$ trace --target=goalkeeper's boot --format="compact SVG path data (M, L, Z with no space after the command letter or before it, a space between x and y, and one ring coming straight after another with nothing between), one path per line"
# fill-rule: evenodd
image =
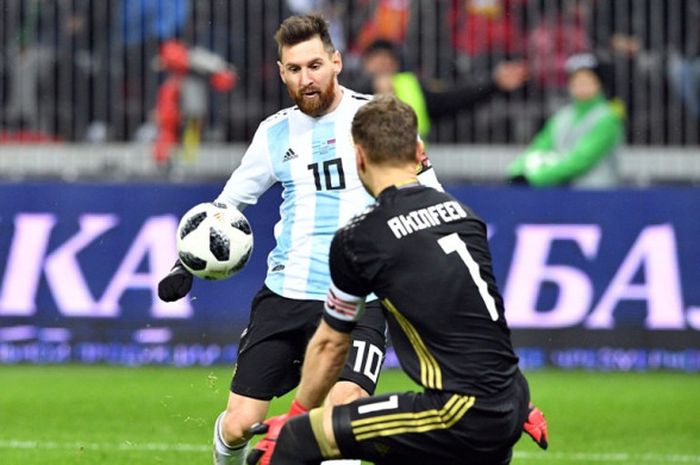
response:
M544 415L541 410L531 403L529 405L528 416L526 421L523 425L524 430L535 442L539 447L546 450L548 446L548 438L547 423Z

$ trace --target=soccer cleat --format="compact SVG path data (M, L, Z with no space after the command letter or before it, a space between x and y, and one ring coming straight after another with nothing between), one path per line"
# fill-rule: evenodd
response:
M547 423L544 415L541 410L532 403L529 404L528 416L526 421L523 425L524 430L535 442L542 449L546 450L548 446L548 438Z

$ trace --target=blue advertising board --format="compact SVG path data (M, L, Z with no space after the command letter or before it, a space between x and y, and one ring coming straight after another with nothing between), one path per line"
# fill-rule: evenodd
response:
M227 363L234 361L237 341L247 322L250 300L260 288L266 271L266 255L273 246L272 227L279 217L280 190L273 188L245 212L251 223L255 240L253 255L247 267L232 279L220 282L197 280L188 298L167 304L157 299L157 284L175 262L175 232L180 216L195 203L214 199L222 185L9 183L0 185L0 363L45 362L196 364ZM700 246L695 239L700 236L700 190L689 188L668 188L595 192L453 185L446 188L478 213L488 224L496 276L505 300L507 317L524 367L549 366L611 369L680 369L700 372Z

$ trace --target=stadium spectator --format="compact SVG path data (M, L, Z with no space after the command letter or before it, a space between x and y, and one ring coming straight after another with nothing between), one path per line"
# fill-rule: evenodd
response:
M396 43L404 43L408 29L410 16L410 4L409 0L377 0L370 16L361 27L353 45L354 52L359 54L363 53L370 44L377 40L384 40ZM372 3L367 0L360 0L361 4L367 4Z
M5 111L7 125L14 133L15 141L83 140L87 135L89 126L95 116L94 108L85 108L91 96L87 89L91 89L98 70L105 71L105 60L94 51L91 41L90 20L95 21L100 28L108 18L107 9L93 8L91 0L74 0L67 5L39 0L32 0L25 2L4 2L3 12L14 12L19 19L18 26L12 24L7 35L17 37L17 41L11 44L8 58L10 74L7 107ZM15 28L19 29L16 35L9 32Z
M279 222L275 229L277 244L268 257L268 273L263 287L253 300L249 324L241 339L227 407L216 420L214 435L214 460L217 465L243 464L249 437L246 433L251 425L265 419L270 400L293 389L299 381L299 367L306 344L319 322L330 279L328 272L328 252L333 233L353 215L374 201L363 189L355 168L355 156L349 136L352 117L371 98L338 85L338 75L342 69L341 55L333 46L326 21L317 15L287 17L275 34L279 55L279 74L296 106L279 111L261 123L239 166L232 174L216 201L236 209L255 204L260 196L277 181L284 187ZM375 299L366 305L375 310L362 319L353 335L358 342L357 349L348 360L340 381L329 396L332 403L340 403L373 393L384 355L385 323ZM178 261L170 273L159 284L159 296L167 302L185 297L192 285L192 277ZM423 159L420 175L422 181L439 187L433 171ZM295 402L291 414L307 410Z
M200 47L189 47L181 41L170 40L163 43L159 57L160 66L169 72L169 76L159 88L155 111L155 118L158 129L153 148L154 161L161 166L170 166L172 152L177 143L182 143L184 158L191 161L196 158L205 117L209 104L209 87L221 93L230 91L235 86L238 76L232 64L228 63L215 53Z
M300 385L293 402L315 408L305 415L275 417L267 421L268 434L258 447L271 455L271 465L304 465L337 458L361 459L388 465L463 464L508 464L524 426L544 449L548 441L544 416L531 405L528 383L518 368L518 359L512 347L502 299L493 275L485 224L468 208L449 195L418 184L414 168L422 153L417 137L417 118L411 107L391 95L379 96L358 111L351 125L360 179L377 203L336 232L331 244L330 261L331 282L322 321L308 345ZM374 292L381 298L393 344L405 373L425 390L388 394L355 401L347 405L319 407L338 376L352 344L350 333L363 314L380 310L364 307L367 296Z
M500 92L510 92L522 86L527 81L527 68L523 62L502 62L497 65L489 78L484 80L476 79L470 81L463 79L461 83L449 88L444 88L435 84L428 84L411 71L401 71L401 59L395 45L388 41L378 40L369 46L363 56L363 91L374 93L394 93L397 97L411 106L418 115L419 133L423 138L427 138L431 127L431 121L447 116L453 116L461 111L467 110Z
M15 40L8 40L7 56L9 85L3 114L5 123L12 134L5 135L7 139L15 139L19 141L45 141L53 139L55 135L48 124L49 116L41 112L41 89L50 80L54 61L51 37L54 21L44 2L37 0L31 0L26 2L13 2L11 7L20 19L17 24L6 24L8 31L8 38L13 36ZM3 5L9 12L11 5ZM15 32L14 36L9 34Z
M525 32L521 26L520 10L527 0L452 0L448 17L448 24L453 46L458 53L458 65L460 73L480 76L487 75L492 68L495 61L508 57L523 56L525 40Z
M508 178L515 183L524 183L534 186L546 186L569 185L588 188L612 187L619 184L615 153L623 138L622 113L618 105L610 102L605 95L604 84L609 81L610 66L592 54L576 54L567 60L566 65L571 103L558 111L546 122L544 127L521 155L508 166Z
M190 0L121 0L116 13L114 26L115 42L123 47L124 59L112 64L119 79L123 84L124 102L119 105L119 109L126 114L125 136L131 137L142 123L147 120L156 100L158 75L152 64L158 55L160 45L163 41L180 38L189 18L191 7Z
M593 46L587 27L587 21L590 5L586 2L568 2L562 9L545 9L543 18L527 35L527 55L533 81L542 88L556 91L566 88L568 77L565 67L568 57L575 54L591 51Z
M82 112L73 112L77 102L85 103L89 96L84 90L92 88L100 72L102 78L106 78L104 59L92 47L91 32L88 26L91 18L101 25L108 23L108 8L92 10L91 0L73 0L72 9L59 17L60 22L58 26L61 36L56 42L55 73L65 82L55 87L62 89L57 94L56 116L57 132L62 139L82 141L88 137L89 128L95 128L97 115L87 109Z
M696 119L700 120L700 33L700 4L696 2L682 3L687 20L677 27L681 29L678 35L684 43L677 45L670 55L668 70L671 84L676 94L681 100L689 111Z
M652 102L651 95L665 93L668 83L661 72L679 49L677 44L673 45L673 36L682 36L684 27L690 18L686 11L681 15L671 15L670 8L658 9L659 3L652 0L639 0L633 12L629 11L624 3L616 2L597 2L594 20L590 25L590 35L594 38L597 53L609 54L615 70L614 95L625 102L627 132L632 142L652 139L656 133L663 132L670 115L666 112L658 111L657 102ZM669 37L669 42L656 40L655 35L660 29L660 25L672 22L676 23L675 29L677 33ZM678 2L674 5L682 6L688 2ZM655 89L648 94L643 89Z
M700 119L700 55L682 55L678 54L671 57L669 65L669 74L673 89L692 115L697 119Z

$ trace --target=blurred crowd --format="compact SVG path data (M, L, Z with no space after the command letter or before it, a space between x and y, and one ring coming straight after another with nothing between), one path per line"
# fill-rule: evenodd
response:
M568 101L566 60L575 55L590 52L610 70L599 78L608 99L615 99L624 118L624 139L631 144L697 145L700 132L700 0L277 0L0 0L0 141L83 141L90 142L159 141L196 146L201 140L218 142L247 141L262 118L291 103L277 75L276 54L272 33L281 19L291 14L321 11L330 22L335 45L343 52L342 84L363 92L420 89L430 130L423 133L429 141L453 143L528 143L553 113Z

